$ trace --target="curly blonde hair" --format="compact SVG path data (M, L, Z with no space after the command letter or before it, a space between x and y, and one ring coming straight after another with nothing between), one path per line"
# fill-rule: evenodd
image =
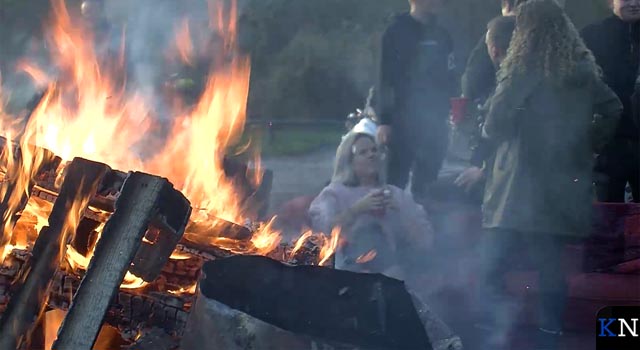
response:
M520 5L516 11L516 27L505 59L501 65L499 79L507 79L515 74L536 71L540 72L548 79L561 83L573 76L579 63L589 65L595 76L599 75L600 71L591 52L585 45L574 25L555 0L530 0Z

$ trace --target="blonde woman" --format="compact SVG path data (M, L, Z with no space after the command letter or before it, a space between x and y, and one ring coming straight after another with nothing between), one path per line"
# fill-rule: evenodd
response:
M529 252L540 273L539 285L541 300L540 319L541 341L553 340L562 334L562 323L566 288L560 260L566 238L581 238L589 233L591 221L592 185L592 168L593 156L612 134L620 115L622 106L615 94L601 81L599 70L590 51L586 47L571 22L555 0L529 0L516 9L516 27L507 55L500 68L498 88L490 101L490 108L482 133L497 145L494 163L489 169L483 205L483 226L487 229L488 241L485 249L488 266L487 275L489 283L498 294L507 263L504 258L508 252ZM510 317L503 315L494 318L509 323ZM493 307L494 312L506 312L505 308Z
M407 268L415 266L427 256L433 237L433 231L424 209L412 199L411 195L397 187L384 184L383 162L374 134L365 130L355 130L345 136L337 150L332 181L312 202L309 212L313 228L318 231L328 232L337 226L342 227L340 247L336 253L336 268L357 272L374 273L382 273L390 277L402 279L407 278ZM413 298L434 350L452 350L463 348L460 339L435 315L417 297Z
M404 278L399 257L399 251L405 252L410 247L414 255L424 256L431 244L433 233L431 225L423 208L412 200L411 195L397 187L384 184L384 174L381 153L372 133L355 130L346 135L337 150L332 181L318 196L312 203L309 212L314 229L324 232L329 232L336 226L341 227L344 245L337 255L337 268L363 272L377 272L384 273L392 277ZM358 258L372 251L376 251L376 257L369 263L358 263Z

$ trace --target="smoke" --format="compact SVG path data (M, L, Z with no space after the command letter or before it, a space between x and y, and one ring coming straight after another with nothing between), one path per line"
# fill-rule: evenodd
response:
M206 27L207 13L207 5L205 0L198 1L144 0L133 1L121 0L111 0L106 3L105 14L110 24L111 36L121 41L120 33L124 33L124 43L127 72L127 87L129 91L135 91L143 95L152 106L157 106L156 111L161 112L163 104L160 98L162 84L174 74L179 73L179 68L169 62L169 54L171 50L175 50L176 26L187 17L191 25L203 31ZM159 118L167 117L160 113Z

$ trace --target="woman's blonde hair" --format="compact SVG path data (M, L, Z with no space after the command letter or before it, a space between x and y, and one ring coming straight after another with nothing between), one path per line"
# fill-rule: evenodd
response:
M505 59L501 65L499 75L499 80L508 79L516 74L537 71L541 73L548 79L562 83L575 74L579 64L582 65L587 64L596 76L600 71L592 54L585 45L574 25L555 0L530 0L518 6L516 13L516 27ZM586 68L581 66L581 70Z
M361 138L370 138L375 144L375 138L371 135L365 133L349 132L343 139L337 149L334 165L334 171L332 179L332 182L339 183L348 186L355 186L359 185L359 182L353 168L353 160L354 152L353 145ZM378 181L380 184L384 183L384 174L382 166L382 162L380 162L380 168L378 171Z

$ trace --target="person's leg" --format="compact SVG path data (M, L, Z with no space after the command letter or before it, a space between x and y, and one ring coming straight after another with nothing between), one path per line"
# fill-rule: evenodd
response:
M438 179L438 175L442 167L447 151L449 143L448 132L446 125L432 128L422 136L425 140L420 140L416 142L417 147L414 165L412 169L413 171L411 191L415 198L423 198L426 193L428 186L433 183Z
M511 265L512 253L517 249L520 238L518 233L512 231L496 229L485 230L480 254L482 258L481 267L481 284L477 290L478 294L475 299L481 314L479 328L485 329L487 333L487 345L498 349L502 346L506 346L507 337L511 329L516 307L514 300L506 294L505 276Z
M546 233L533 233L527 236L527 244L533 260L537 267L539 272L539 291L540 295L539 322L539 327L542 332L540 340L542 344L550 348L554 348L558 340L558 336L562 334L565 312L568 286L567 286L565 270L563 264L563 256L566 245L566 239L560 236Z

